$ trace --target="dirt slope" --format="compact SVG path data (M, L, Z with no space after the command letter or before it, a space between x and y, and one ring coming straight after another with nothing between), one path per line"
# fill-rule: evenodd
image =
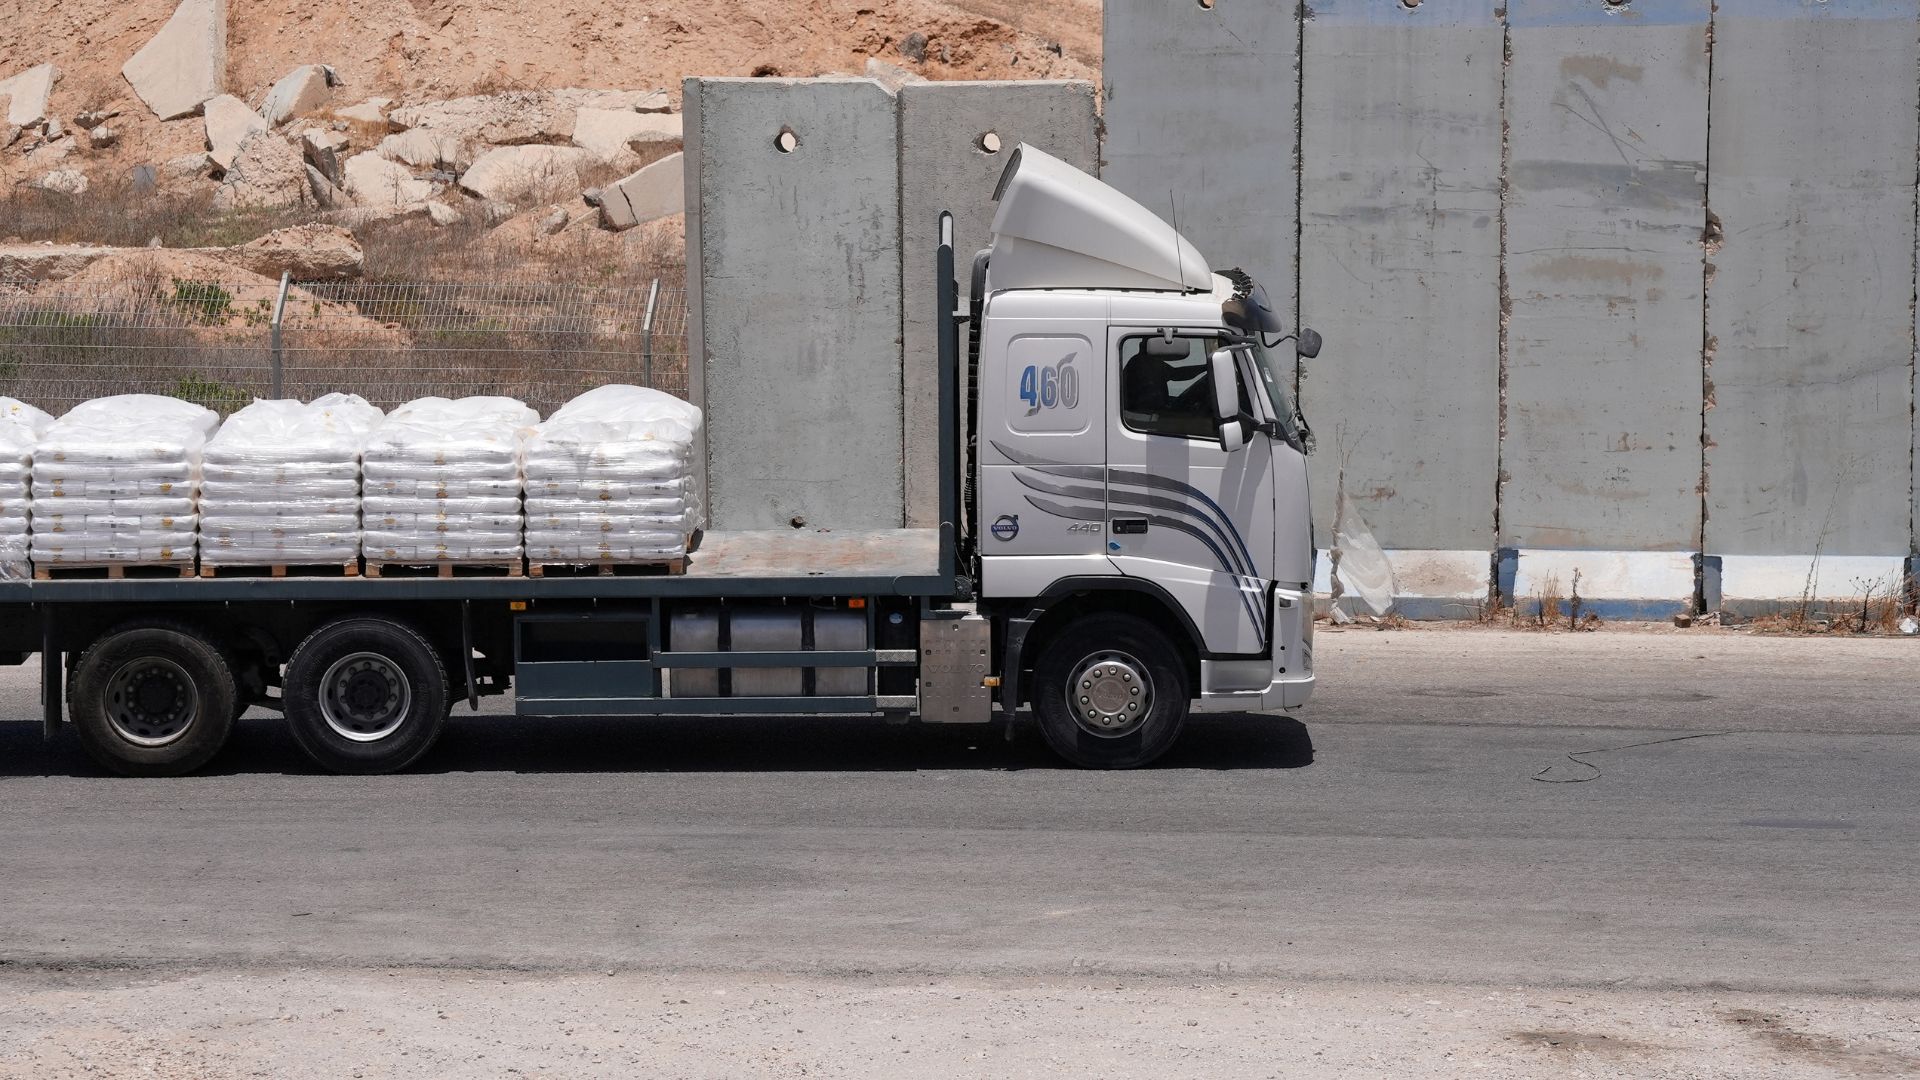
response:
M382 94L406 100L441 98L487 89L571 86L676 87L684 75L860 73L867 57L878 55L936 79L1093 77L1097 69L1098 0L1032 6L997 1L948 3L937 0L653 0L612 4L602 0L339 0L301 4L286 0L229 0L229 91L252 100L298 63L331 63L345 79L350 94ZM53 100L55 113L70 115L84 94L128 96L118 68L171 15L174 0L15 0L0 47L0 76L49 60L64 71ZM929 39L924 62L903 59L897 46L916 31Z

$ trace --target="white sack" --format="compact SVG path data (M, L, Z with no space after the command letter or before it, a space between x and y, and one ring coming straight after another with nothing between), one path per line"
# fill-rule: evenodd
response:
M362 447L383 418L381 411L356 395L330 394L306 403L289 400L258 400L231 416L205 448L200 503L200 556L209 565L260 565L355 561L360 545L359 494Z
M42 429L33 450L30 556L35 563L112 562L189 562L194 559L198 480L205 446L220 424L217 414L201 406L169 397L138 394L95 399L81 404Z
M395 409L371 435L364 454L363 551L368 559L382 562L517 561L524 555L522 524L523 459L526 439L539 419L538 413L517 400L499 397L471 397L462 399L423 398Z
M584 393L566 404L538 428L526 446L528 557L538 562L660 561L684 557L689 534L704 526L703 509L694 497L695 453L703 421L700 409L660 391L625 385L609 385Z

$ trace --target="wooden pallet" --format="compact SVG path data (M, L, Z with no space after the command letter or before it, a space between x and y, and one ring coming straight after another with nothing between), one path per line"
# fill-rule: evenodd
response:
M683 557L677 559L646 562L546 563L530 563L529 573L532 578L559 577L625 576L671 576L685 574L688 560Z
M258 577L282 578L291 577L356 577L361 573L358 562L348 563L297 564L228 564L210 565L203 563L199 569L199 577L204 578L224 577L229 578Z
M450 579L468 577L522 577L524 572L521 562L485 562L439 561L428 563L367 560L365 568L367 578L400 577Z
M96 579L119 580L129 578L189 578L194 576L195 566L191 560L162 563L134 562L67 562L34 564L34 578L39 581Z

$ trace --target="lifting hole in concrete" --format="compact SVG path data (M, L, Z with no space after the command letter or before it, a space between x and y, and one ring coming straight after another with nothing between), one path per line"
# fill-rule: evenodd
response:
M1626 7L1630 0L1604 0L1605 5L1609 7Z
M1197 0L1199 7L1206 10L1212 10L1215 5L1215 0Z
M989 154L997 154L1001 149L1002 145L1000 137L995 131L986 131L976 141L976 146L983 152Z
M1421 0L1401 0L1402 5L1409 10L1417 8L1421 2Z
M774 141L774 146L777 151L783 154L790 154L796 150L798 145L798 138L791 128L783 127L777 135Z

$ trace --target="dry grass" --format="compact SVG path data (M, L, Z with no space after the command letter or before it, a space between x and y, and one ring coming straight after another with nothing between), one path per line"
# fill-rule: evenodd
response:
M277 228L313 221L315 215L310 209L284 208L215 209L212 188L188 195L137 189L127 174L98 177L83 196L75 197L56 192L22 188L0 201L0 241L78 243L141 248L157 238L161 246L176 248L231 246L246 242Z
M1585 601L1579 594L1580 571L1575 570L1570 592L1563 597L1561 581L1557 575L1548 575L1534 595L1520 601L1510 608L1505 608L1497 598L1482 607L1479 621L1492 622L1504 617L1508 625L1517 629L1539 630L1594 631L1605 624L1598 614L1584 608Z
M1920 595L1920 582L1909 576L1903 580L1855 580L1852 584L1856 591L1851 597L1821 600L1808 593L1783 611L1754 618L1745 624L1750 631L1766 634L1855 636L1898 635L1902 617L1915 614L1915 598Z

